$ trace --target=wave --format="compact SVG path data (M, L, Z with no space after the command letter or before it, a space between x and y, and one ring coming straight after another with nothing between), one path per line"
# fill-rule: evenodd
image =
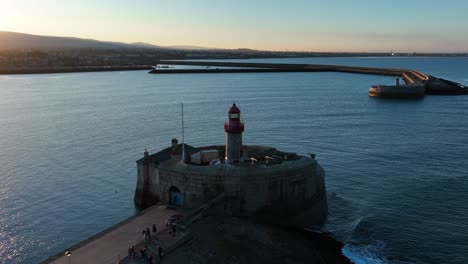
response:
M372 220L372 215L365 211L366 206L354 200L346 199L332 192L329 196L329 209L330 209L328 222L325 226L326 231L330 232L331 236L345 244L341 250L342 254L353 263L358 264L383 264L390 263L384 255L383 251L385 247L385 243L381 241L374 242L370 245L363 244L360 238L369 236L365 234L375 229Z
M340 196L335 193L331 193L328 197L329 205L329 211L328 220L324 227L325 231L330 234L336 239L344 243L348 242L354 237L356 230L368 220L371 216L363 210L364 206L355 201L346 199Z
M348 258L352 263L359 264L383 264L390 263L383 255L382 251L385 246L384 242L379 241L374 245L368 245L364 246L347 243L342 249L342 254Z

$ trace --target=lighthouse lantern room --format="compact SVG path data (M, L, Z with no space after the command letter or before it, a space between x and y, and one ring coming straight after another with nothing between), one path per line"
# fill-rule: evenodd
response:
M240 111L234 102L228 112L228 121L224 125L224 129L226 133L226 159L228 163L238 163L242 156L242 133L244 130L244 125L241 121L240 116Z

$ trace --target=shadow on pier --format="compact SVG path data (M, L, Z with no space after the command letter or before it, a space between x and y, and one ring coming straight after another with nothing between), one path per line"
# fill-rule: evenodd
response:
M462 85L458 83L428 75L412 69L367 67L351 66L311 64L260 63L231 62L211 61L183 61L161 60L149 73L158 74L208 73L260 73L264 72L268 73L283 72L338 72L362 74L390 76L397 77L396 82L394 86L382 85L373 85L369 90L369 96L401 98L421 98L426 94L449 95L455 95L468 94L468 87ZM200 66L199 68L185 69L178 69L166 65ZM400 78L406 83L404 84L399 83Z

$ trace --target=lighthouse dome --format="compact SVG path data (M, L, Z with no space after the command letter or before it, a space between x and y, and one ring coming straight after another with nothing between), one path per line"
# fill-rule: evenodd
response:
M237 107L235 103L233 103L233 104L229 110L229 113L240 113L240 111L238 107Z

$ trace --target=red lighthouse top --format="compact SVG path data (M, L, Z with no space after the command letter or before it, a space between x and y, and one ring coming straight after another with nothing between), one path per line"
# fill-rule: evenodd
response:
M244 124L241 122L240 117L240 111L238 107L237 107L235 103L234 102L228 112L228 120L229 121L224 124L224 128L226 133L242 133L244 130Z
M233 104L229 110L228 112L229 114L233 114L237 113L240 114L240 110L239 109L234 102Z

